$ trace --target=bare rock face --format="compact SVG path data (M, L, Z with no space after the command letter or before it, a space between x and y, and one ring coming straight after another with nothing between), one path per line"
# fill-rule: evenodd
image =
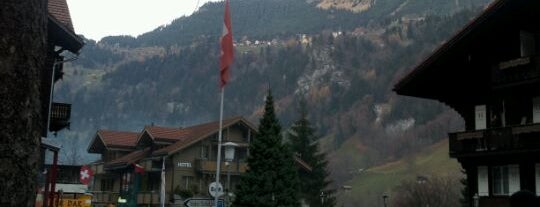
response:
M375 1L376 0L321 0L321 2L317 5L319 8L326 9L340 9L349 10L355 12L363 12L368 10L374 5Z

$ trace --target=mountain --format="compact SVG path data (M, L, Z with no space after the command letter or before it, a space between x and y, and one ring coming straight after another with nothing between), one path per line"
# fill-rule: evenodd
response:
M424 100L397 96L391 90L394 83L423 58L464 25L481 10L487 1L475 1L474 6L462 6L461 2L468 1L425 0L425 5L406 0L373 1L366 11L354 12L347 9L321 8L322 1L285 0L233 0L231 4L236 49L231 82L227 85L225 95L225 116L243 115L255 123L261 114L264 97L268 88L272 89L275 99L277 112L283 127L289 126L296 117L295 108L300 97L306 99L310 118L317 128L322 148L328 152L335 188L350 182L355 176L342 169L364 169L397 160L439 141L446 136L447 131L459 129L462 125L458 116L442 104ZM182 17L165 26L137 37L122 36L106 37L99 41L87 40L78 60L64 65L65 79L56 86L55 101L72 103L72 130L60 132L56 139L64 142L63 157L81 157L80 161L87 162L97 158L83 153L97 129L126 130L137 131L150 124L180 127L218 119L219 112L218 67L218 38L221 33L222 3L208 3L193 15Z

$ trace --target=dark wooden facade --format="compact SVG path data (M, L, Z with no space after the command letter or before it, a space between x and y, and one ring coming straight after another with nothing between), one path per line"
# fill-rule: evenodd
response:
M437 100L446 104L459 113L465 122L465 131L449 133L450 156L459 160L467 175L470 201L472 206L475 195L479 197L479 206L510 206L510 197L514 192L526 190L540 196L540 1L524 0L496 0L486 10L413 70L394 87L397 94Z

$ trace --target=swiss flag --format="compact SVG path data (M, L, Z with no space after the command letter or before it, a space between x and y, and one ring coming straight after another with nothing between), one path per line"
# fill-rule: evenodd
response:
M83 165L80 170L80 182L85 185L88 185L93 175L93 171L88 166L84 165Z
M223 32L220 41L221 48L220 61L220 88L222 88L226 85L229 80L229 68L233 61L234 54L233 53L234 48L233 47L232 27L231 20L229 2L229 0L225 0L225 6L224 23Z
M133 163L134 168L134 172L137 173L142 174L144 173L144 169L141 165Z

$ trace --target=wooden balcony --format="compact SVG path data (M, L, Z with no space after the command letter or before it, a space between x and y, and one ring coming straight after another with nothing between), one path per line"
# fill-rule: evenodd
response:
M225 166L225 162L222 162L220 166L222 175L223 174L225 174L229 171L232 175L238 175L246 172L247 168L247 164L246 162L242 162L232 161L229 166ZM216 161L204 160L197 160L196 163L196 168L199 172L206 173L215 173L216 171L217 162Z
M104 191L94 191L89 193L93 194L92 198L92 202L93 206L106 206L111 203L112 203L116 204L120 195L118 192ZM142 191L137 194L137 204L140 205L156 205L160 203L159 192L147 191Z
M463 132L449 133L449 149L451 158L452 157L475 156L496 153L510 153L519 152L525 150L529 151L534 150L540 150L540 141L537 137L540 133L540 124L529 124L527 125L522 125L488 129L484 130L468 131Z
M69 123L71 112L71 104L61 103L55 103L53 102L51 107L50 118L50 125L49 130L54 132L59 131L67 127L69 128L70 122Z

